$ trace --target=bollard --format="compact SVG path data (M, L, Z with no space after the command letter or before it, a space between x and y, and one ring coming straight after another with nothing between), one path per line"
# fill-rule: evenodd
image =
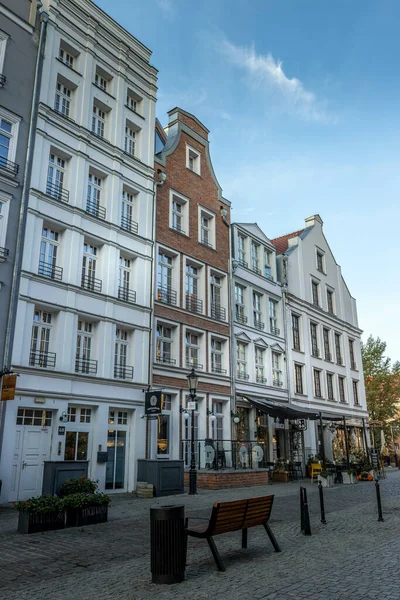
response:
M375 485L377 501L378 509L378 522L383 522L384 520L382 514L382 509L380 493L380 488L378 480L376 480Z
M184 581L186 561L187 537L185 529L184 505L173 505L150 508L151 542L151 564L152 582L159 584L172 584Z
M306 488L300 486L300 497L301 519L301 532L305 535L311 535L311 531L309 513L308 508L307 495Z
M324 501L323 494L323 489L321 481L318 482L319 492L320 507L321 515L321 522L322 524L326 524L327 523L325 517Z

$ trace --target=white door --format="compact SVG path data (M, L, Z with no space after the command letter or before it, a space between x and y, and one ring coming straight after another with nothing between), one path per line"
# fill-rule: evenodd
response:
M51 428L47 425L51 425L51 412L28 409L19 409L18 424L16 430L16 442L14 456L14 484L13 488L17 500L24 500L34 496L41 495L42 491L43 469L44 461L50 459L51 433ZM43 424L38 424L40 418ZM27 424L32 422L36 424ZM30 413L33 413L32 418Z

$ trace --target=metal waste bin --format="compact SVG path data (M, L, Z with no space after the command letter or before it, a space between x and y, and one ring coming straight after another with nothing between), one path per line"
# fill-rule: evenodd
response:
M169 505L150 508L151 544L151 562L152 582L159 584L172 584L184 581L184 577L186 561L187 536L185 530L185 514L183 505Z

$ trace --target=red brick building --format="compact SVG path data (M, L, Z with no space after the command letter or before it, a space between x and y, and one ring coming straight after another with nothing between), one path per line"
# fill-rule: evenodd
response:
M166 176L165 183L157 188L156 212L155 319L154 328L155 334L153 376L153 389L163 388L165 401L163 415L159 421L157 457L182 458L189 464L190 456L185 440L190 440L191 410L188 420L183 419L181 407L185 409L188 397L187 376L193 366L199 376L195 422L196 439L200 441L200 462L205 461L202 455L205 439L226 440L231 439L231 377L229 306L229 281L230 247L229 236L230 204L223 196L212 166L209 150L208 130L197 118L177 107L169 112L169 123L164 132L157 123L156 130L156 149L162 148L155 156L156 181L163 172ZM212 412L216 418L210 418Z

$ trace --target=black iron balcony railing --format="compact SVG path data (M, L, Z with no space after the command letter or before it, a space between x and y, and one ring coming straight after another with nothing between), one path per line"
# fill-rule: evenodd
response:
M9 254L9 249L1 247L0 248L0 260L5 260L6 258Z
M176 359L171 358L171 355L167 353L163 354L161 354L156 357L156 362L173 365L177 364L176 363Z
M137 223L130 218L122 215L121 218L121 228L130 233L138 233L138 223Z
M186 297L186 310L187 310L194 313L202 313L203 311L203 301L199 299L196 295L187 294Z
M88 290L100 293L102 290L102 281L93 277L90 275L82 275L81 283L81 287Z
M114 368L114 378L121 379L133 379L133 376L134 370L132 366L124 365L115 365Z
M249 380L249 374L245 373L246 372L237 371L237 378L243 380Z
M326 351L325 350L324 356L325 354L325 360L328 361L332 361L332 354L330 352Z
M244 315L239 313L236 313L235 317L235 321L242 324L246 324L248 320L247 316Z
M328 400L330 401L334 401L335 399L333 395L334 394L328 394Z
M30 357L29 362L30 366L36 366L44 368L54 368L56 364L56 353L51 352L35 351L30 351Z
M357 367L355 361L351 361L351 369L353 370L357 370Z
M185 234L186 233L179 224L175 223L172 223L171 228L175 231L181 234Z
M157 300L164 303L172 305L176 305L177 303L177 295L176 291L169 288L165 286L159 286L157 290Z
M272 326L270 328L270 333L274 335L279 336L280 334L280 329L276 327Z
M312 356L315 357L319 357L320 355L319 349L315 347L313 348L312 349Z
M261 275L262 272L261 271L256 265L252 265L252 271L259 275Z
M86 205L86 212L96 217L104 220L106 216L106 209L98 204L97 202L94 202L88 199L87 198Z
M237 261L238 265L244 267L244 268L248 268L248 264L244 259L238 258Z
M69 201L69 191L63 188L62 185L49 182L47 182L46 187L46 194L52 198L68 203Z
M261 376L257 376L256 378L256 382L259 383L267 383L267 378Z
M265 326L265 324L259 320L254 320L254 326L255 328L260 330L264 330Z
M284 386L283 385L283 382L279 379L273 379L273 386L280 387Z
M40 260L38 274L41 276L47 277L55 280L62 281L63 271L62 267L53 266L52 264L41 261Z
M95 374L97 373L97 369L98 361L96 360L88 359L76 358L75 363L75 372L78 373L91 374Z
M0 156L0 168L7 171L8 172L14 176L18 174L19 169L19 165L13 162L8 160L5 158Z
M226 308L222 307L217 304L212 304L211 307L211 318L215 319L216 320L225 321L226 319Z
M227 370L222 368L221 367L216 365L212 365L211 369L212 373L218 374L225 375L227 374Z
M6 81L6 76L5 76L2 74L0 74L0 88L3 87Z
M203 365L195 361L190 361L186 360L186 366L188 369L192 369L193 368L196 370L203 370Z
M336 358L336 363L339 365L343 365L343 359L339 354Z
M136 301L136 291L129 290L129 288L119 286L118 289L118 298L123 301L131 303L135 303Z

